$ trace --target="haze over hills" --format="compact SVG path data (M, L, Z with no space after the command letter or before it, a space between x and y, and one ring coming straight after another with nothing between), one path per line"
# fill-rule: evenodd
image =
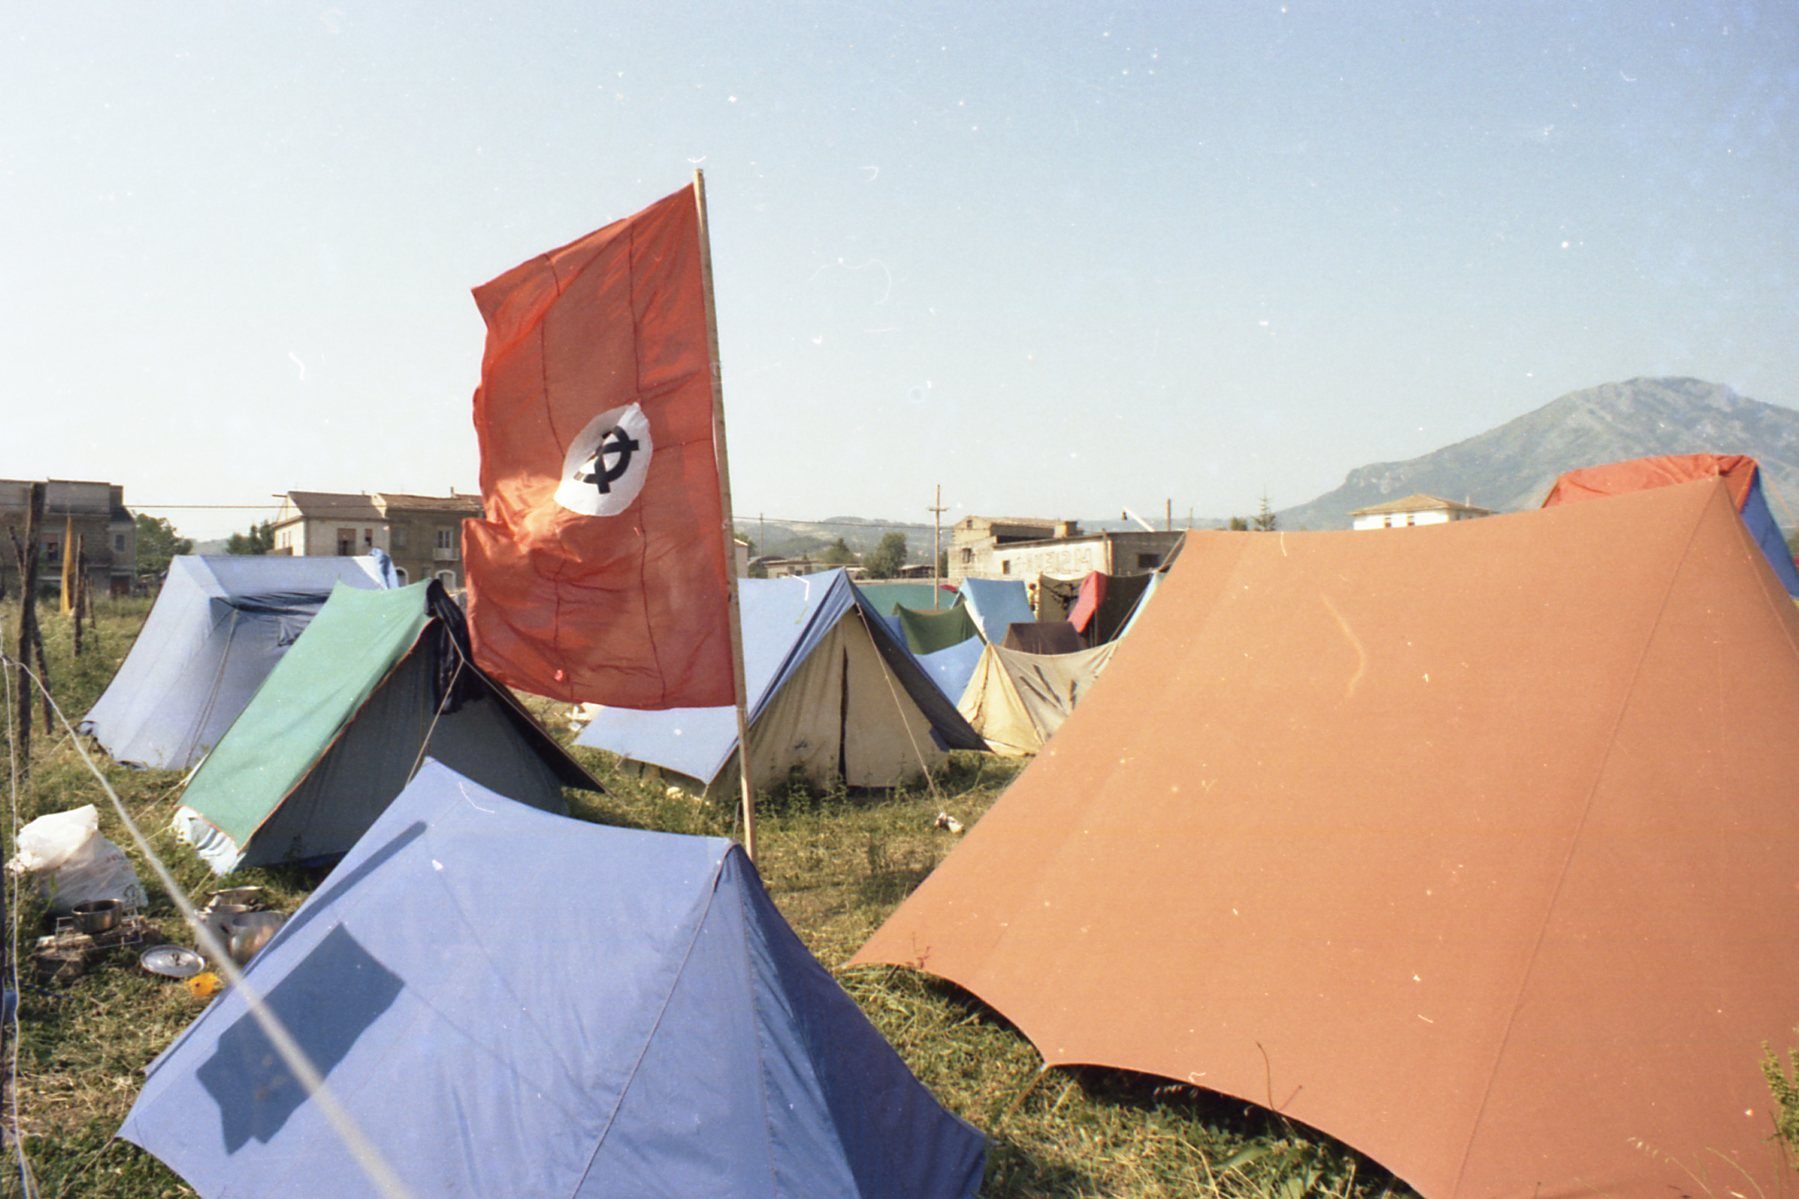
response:
M1644 456L1696 452L1747 453L1759 459L1772 512L1783 527L1799 526L1799 411L1740 396L1727 386L1690 378L1637 378L1573 392L1489 431L1410 460L1370 464L1350 471L1343 485L1307 503L1278 512L1283 529L1348 529L1352 510L1421 492L1503 511L1537 507L1555 478L1566 469Z
M1569 393L1496 428L1413 459L1365 465L1350 471L1343 485L1307 503L1278 511L1282 529L1346 529L1353 510L1421 491L1502 511L1537 507L1556 476L1567 469L1648 455L1695 452L1748 453L1760 460L1771 509L1782 527L1799 526L1799 411L1741 396L1727 386L1690 378L1637 378ZM758 554L817 556L840 537L852 552L865 555L890 531L906 535L909 561L929 562L932 543L931 524L836 515L810 522L739 514L735 523L738 535L753 540ZM1074 517L1086 531L1118 531L1141 527L1120 514L1097 518ZM223 539L199 544L195 552L223 553ZM1222 518L1193 516L1194 527L1219 527ZM1142 513L1151 526L1161 527L1163 512ZM951 544L951 521L945 520L942 544ZM1069 513L1039 513L1047 519L1070 518ZM1189 517L1176 513L1176 526L1187 525ZM1253 502L1241 514L1254 515Z

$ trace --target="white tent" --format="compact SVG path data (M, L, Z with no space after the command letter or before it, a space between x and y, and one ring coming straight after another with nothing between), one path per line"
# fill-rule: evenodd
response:
M1058 728L1096 680L1116 649L1116 641L1077 652L1051 655L1032 654L988 644L959 703L959 710L994 752L1005 756L1025 756L1036 753Z
M817 786L888 787L901 785L941 766L950 748L985 749L984 743L841 569L812 576L740 581L750 727L752 777L762 786L797 775ZM702 790L735 786L729 766L737 751L735 711L729 707L650 711L601 707L575 741L579 745L607 750L630 762L657 767L678 781Z

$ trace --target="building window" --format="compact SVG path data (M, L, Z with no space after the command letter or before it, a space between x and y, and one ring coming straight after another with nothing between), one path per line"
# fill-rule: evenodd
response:
M437 581L448 591L454 591L456 588L456 581L455 572L448 570L438 571L436 577Z
M113 548L115 553L124 553L126 549L126 536L122 533L115 533L113 539Z
M407 548L407 530L405 526L396 526L391 529L390 536L392 547L397 550L403 550Z
M336 535L336 551L338 556L351 556L355 554L355 545L356 531L352 528L338 528Z
M453 531L446 528L439 528L436 532L436 548L446 550L453 548Z
M1150 554L1138 553L1137 558L1137 569L1142 570L1152 570L1159 566L1161 561L1160 555L1151 553Z
M60 541L52 539L47 539L43 542L44 556L45 560L52 563L60 561L61 551Z
M1001 575L1010 575L1012 562L1009 560L1002 560L1000 564Z
M373 546L373 534L372 529L364 529L363 534L363 542L365 551Z
M408 573L405 568L399 567L395 567L394 569L397 580L401 586L405 586L409 582Z

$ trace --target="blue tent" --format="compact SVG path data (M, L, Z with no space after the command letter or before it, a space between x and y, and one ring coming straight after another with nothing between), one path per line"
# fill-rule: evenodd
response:
M1740 509L1740 514L1755 541L1789 595L1799 598L1799 567L1795 566L1794 557L1768 505L1762 484L1762 473L1758 468Z
M246 974L322 1073L331 1092L415 1196L616 1196L973 1196L982 1177L983 1136L940 1107L787 926L740 849L729 841L591 825L519 805L431 760L250 966ZM373 1189L232 991L198 1017L156 1061L119 1135L158 1156L205 1197L271 1199L372 1195Z
M759 782L772 782L796 771L818 784L839 780L856 787L895 786L940 763L949 748L984 750L984 742L841 569L813 575L769 580L741 579L740 594L752 747L752 773ZM721 776L737 749L734 709L721 707L654 711L602 707L576 739L578 745L607 750L631 761L656 766L708 788Z
M1002 643L1011 623L1033 623L1036 618L1030 603L1025 583L1021 580L963 579L960 585L960 593L971 616L987 642L997 644Z
M917 660L938 688L951 703L958 703L966 690L987 644L981 637L975 636L936 652L916 656Z
M374 589L398 586L390 560L378 549L367 557L181 556L172 559L163 588L126 660L79 728L95 737L115 760L133 766L186 770L203 758L240 713L278 661L322 607L335 584Z
M1138 599L1128 619L1115 640L1121 640L1130 633L1135 624L1142 614L1166 575L1166 570L1159 570L1151 574L1142 594Z

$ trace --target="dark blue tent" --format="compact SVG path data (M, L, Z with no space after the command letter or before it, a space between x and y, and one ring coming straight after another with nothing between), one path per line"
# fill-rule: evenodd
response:
M589 825L516 804L431 760L247 970L247 976L324 1074L332 1093L415 1195L604 1197L649 1196L972 1196L981 1182L983 1136L941 1108L786 925L742 852L730 841ZM372 1195L373 1188L277 1057L237 993L229 992L203 1013L155 1063L119 1135L162 1158L203 1196L303 1199Z
M172 558L163 588L129 655L79 728L95 737L115 760L133 766L185 770L199 762L235 720L279 660L322 607L337 582L364 589L398 586L390 560L379 549L365 557L183 556Z

